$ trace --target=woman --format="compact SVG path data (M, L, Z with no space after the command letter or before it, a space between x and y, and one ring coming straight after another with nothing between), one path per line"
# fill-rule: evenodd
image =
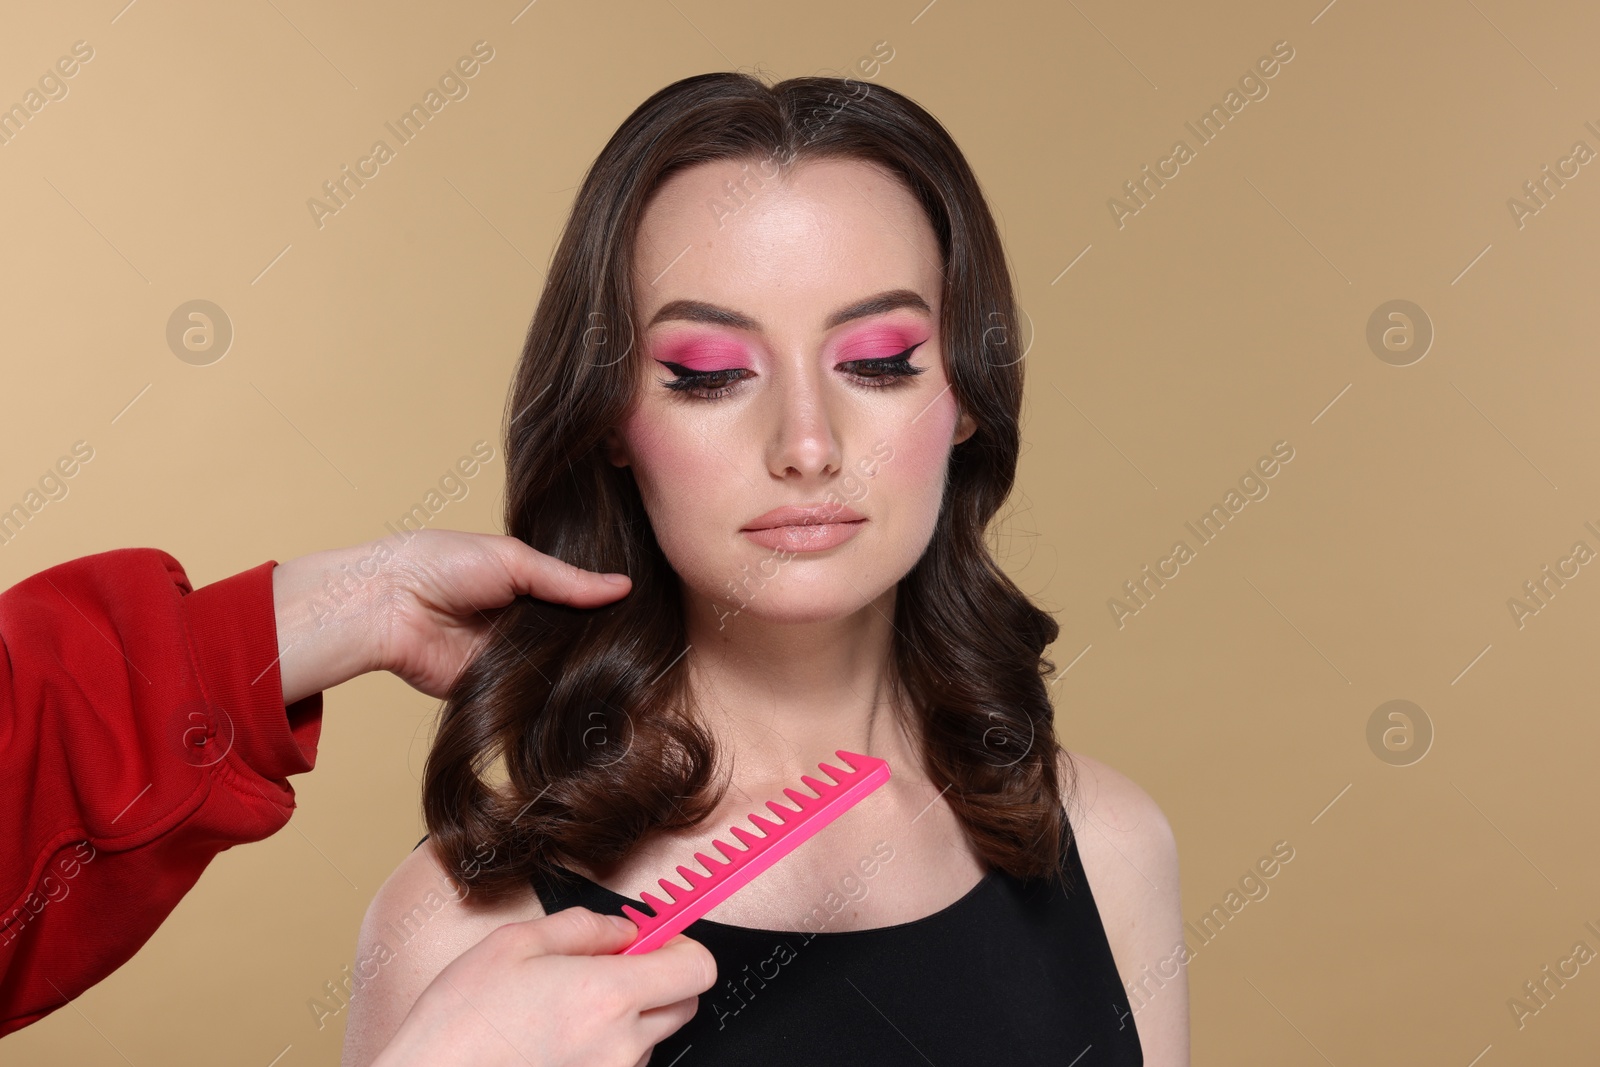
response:
M685 933L712 951L719 972L691 1020L644 1051L619 1049L613 1063L761 1062L1187 1064L1187 994L1182 968L1151 976L1182 942L1175 844L1160 808L1125 776L1055 743L1043 651L1059 630L993 563L983 536L1015 479L1023 373L1015 303L997 229L967 163L936 119L895 91L848 80L798 77L771 87L740 73L688 77L654 94L621 125L586 176L553 261L507 404L507 531L539 550L589 570L628 573L634 589L618 602L588 611L520 598L450 693L427 768L423 794L430 835L381 889L364 923L358 961L401 924L412 932L352 1003L345 1063L367 1064L421 989L446 963L500 925L576 905L612 914L843 748L888 760L892 780ZM464 887L419 910L422 894L446 883Z

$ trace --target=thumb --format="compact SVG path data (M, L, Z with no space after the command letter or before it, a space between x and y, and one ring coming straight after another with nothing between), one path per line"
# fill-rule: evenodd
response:
M636 938L639 928L625 917L597 913L581 906L573 906L544 917L528 921L529 945L530 955L600 955L618 953Z
M504 564L509 575L514 592L549 602L566 604L577 607L597 607L616 600L632 590L631 578L623 574L609 576L582 568L536 550L518 538L508 535L498 535Z

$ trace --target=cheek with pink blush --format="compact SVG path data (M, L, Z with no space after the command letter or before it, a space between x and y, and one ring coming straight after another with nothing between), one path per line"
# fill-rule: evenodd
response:
M927 486L936 507L945 475L959 411L954 395L946 388L933 402L912 419L895 424L889 432L878 435L893 449L892 458L879 473L880 478L887 474L891 483L914 493L916 486Z
M635 468L636 476L642 476L652 469L679 471L691 476L700 473L696 468L698 453L704 450L704 440L693 434L685 435L672 419L655 404L639 404L619 429Z

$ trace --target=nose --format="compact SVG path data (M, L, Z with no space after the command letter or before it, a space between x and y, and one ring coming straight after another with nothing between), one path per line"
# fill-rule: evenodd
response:
M779 374L783 381L771 392L776 406L768 446L768 466L774 477L785 478L797 475L803 478L825 477L838 472L842 464L842 446L839 439L839 418L830 408L835 401L826 387L823 371L814 355L807 354L790 361Z

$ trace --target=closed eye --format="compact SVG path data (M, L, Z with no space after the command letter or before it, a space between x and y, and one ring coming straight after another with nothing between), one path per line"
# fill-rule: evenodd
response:
M928 368L911 366L910 361L912 353L925 342L919 343L894 356L857 360L839 364L843 368L858 368L857 375L872 379L890 379L895 380L912 377L923 373ZM878 383L879 387L891 383L886 380Z
M668 389L696 399L714 400L731 394L736 386L749 372L744 368L734 368L711 371L694 371L670 361L657 361L674 373L674 379L657 379ZM896 386L908 379L925 372L929 368L912 366L909 358L925 341L916 344L896 355L848 361L836 365L864 388L884 388Z

